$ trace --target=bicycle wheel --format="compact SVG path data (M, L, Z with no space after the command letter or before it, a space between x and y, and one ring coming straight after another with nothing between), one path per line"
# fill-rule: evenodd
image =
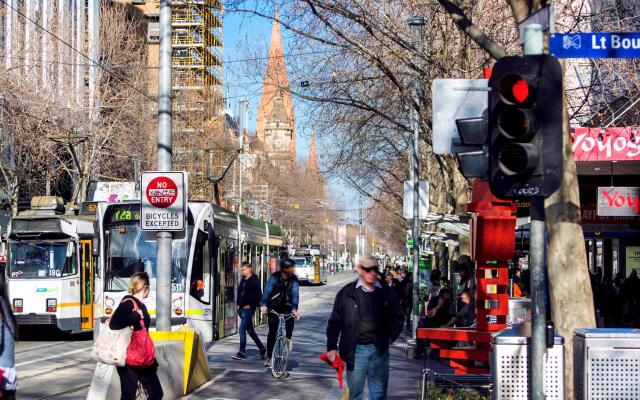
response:
M288 357L287 345L284 337L278 337L275 344L272 359L271 373L274 378L279 379L286 373Z

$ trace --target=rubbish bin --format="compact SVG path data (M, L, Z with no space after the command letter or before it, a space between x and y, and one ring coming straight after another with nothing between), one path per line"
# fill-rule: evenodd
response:
M574 354L574 399L582 400L640 399L640 330L636 329L608 328L598 329L575 329L574 334L573 350Z
M506 329L493 335L491 357L491 371L493 383L492 400L525 400L530 398L529 366L530 352L530 337L522 335L522 332L527 330L520 327ZM564 338L556 334L553 348L547 349L544 371L544 391L548 400L564 400L564 356L563 352Z

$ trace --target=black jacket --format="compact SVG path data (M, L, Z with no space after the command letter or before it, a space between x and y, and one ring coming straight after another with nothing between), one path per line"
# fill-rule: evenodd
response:
M150 316L145 305L136 298L130 295L126 295L121 301L110 320L109 327L113 330L118 330L129 326L133 326L135 331L143 329L140 323L141 317L134 309L134 305L129 299L135 301L141 311L142 310L144 317L144 322L147 329L150 327Z
M257 307L260 303L262 296L262 292L260 287L260 283L257 275L253 274L247 279L242 278L240 281L237 294L237 303L238 307L242 308L247 305L253 307Z
M337 294L331 316L328 322L326 333L327 337L327 351L339 349L339 354L346 364L348 370L354 370L355 353L358 340L360 320L359 307L356 291L356 281L343 287ZM375 342L376 347L381 351L386 351L389 345L399 337L404 323L404 315L395 292L386 285L382 285L384 300L384 305L380 311L382 315L382 325Z

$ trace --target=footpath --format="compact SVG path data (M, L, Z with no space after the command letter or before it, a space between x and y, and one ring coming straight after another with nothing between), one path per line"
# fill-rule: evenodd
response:
M343 389L339 388L334 370L318 359L319 355L326 351L326 341L325 330L335 297L340 288L357 277L351 272L346 272L330 277L327 285L313 287L305 286L301 287L300 320L296 321L293 337L294 342L289 364L289 377L278 380L274 379L259 358L259 353L252 340L248 336L247 351L247 360L237 361L230 358L239 350L239 335L234 335L216 342L209 348L207 355L213 379L183 399L212 400L324 400L348 399L345 376ZM424 362L406 358L406 342L402 336L391 348L391 360L388 399L419 399L420 377ZM266 345L267 327L265 323L255 329L261 339ZM442 365L429 365L430 369L443 370Z

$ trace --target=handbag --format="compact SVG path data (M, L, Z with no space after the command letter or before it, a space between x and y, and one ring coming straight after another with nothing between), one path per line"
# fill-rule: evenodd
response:
M126 362L128 347L130 343L132 335L132 328L129 327L117 330L113 330L109 328L110 317L101 329L97 338L93 344L91 354L91 359L105 364L123 367Z
M155 347L153 342L150 337L146 325L145 327L144 318L139 321L143 329L137 331L133 331L126 353L126 364L133 367L142 368L150 367L155 362ZM134 308L137 312L139 309L134 301Z

